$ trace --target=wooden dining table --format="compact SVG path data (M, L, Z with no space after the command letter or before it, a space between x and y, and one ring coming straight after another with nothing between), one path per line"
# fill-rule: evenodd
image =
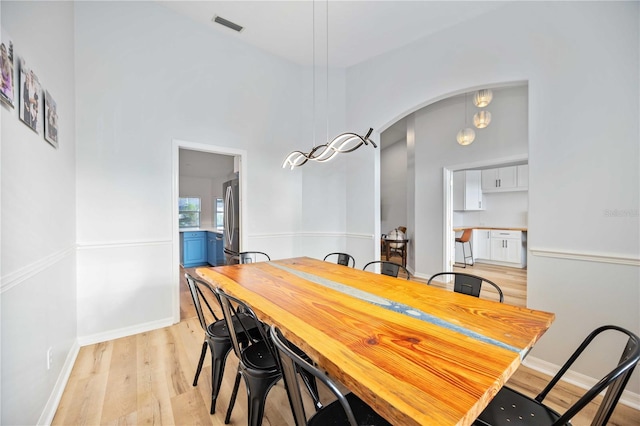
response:
M278 326L287 338L302 349L327 373L361 398L394 425L470 425L518 367L525 356L554 321L554 314L472 297L422 283L359 270L306 257L267 262L197 269L197 274L216 287L247 302L264 322Z

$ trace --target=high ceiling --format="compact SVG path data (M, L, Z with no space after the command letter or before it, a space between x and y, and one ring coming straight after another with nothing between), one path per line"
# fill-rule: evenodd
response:
M358 0L352 1L334 0L254 1L237 0L233 1L159 1L162 5L195 21L226 37L232 37L270 53L301 65L326 66L328 61L330 67L348 67L406 45L429 35L506 5L508 1L442 1L420 0L406 1L386 0ZM381 143L383 148L405 136L405 122L401 120L385 131ZM245 27L239 33L212 21L216 15ZM315 41L315 59L313 48ZM327 48L327 31L329 43Z
M315 18L315 62L317 66L326 65L328 59L330 67L348 67L402 46L446 28L503 6L507 2L471 1L373 1L307 0L285 1L237 1L161 1L161 4L198 22L221 34L236 38L278 56L299 64L309 65L314 62L313 46L314 42L313 22ZM213 22L214 14L245 27L243 31L239 33ZM329 40L327 56L327 15Z

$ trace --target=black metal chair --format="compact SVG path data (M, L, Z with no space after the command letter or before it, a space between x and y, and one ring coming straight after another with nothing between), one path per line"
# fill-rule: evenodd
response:
M332 253L330 253L325 256L323 260L325 261L330 257L336 255L337 259L336 263L342 265L346 266L355 267L355 259L350 255L346 253L336 252Z
M268 254L258 251L243 251L245 252L240 252L238 256L240 264L244 264L265 261L269 261L271 260Z
M185 277L193 300L195 309L202 327L205 332L205 339L202 346L201 354L192 386L197 386L198 379L201 371L208 347L212 356L212 392L210 413L214 415L216 403L223 377L224 369L227 357L232 348L231 338L225 320L218 318L204 294L202 289L205 289L215 297L219 305L218 296L208 283L193 277L185 272ZM251 319L243 314L237 317L236 321L240 320L245 328L254 336L259 335ZM243 334L237 337L242 344L247 340ZM203 304L207 307L209 311L204 311Z
M238 264L239 262L239 253L235 251L228 248L224 248L223 251L225 258L225 264L228 265Z
M591 426L604 426L608 422L627 383L635 367L640 359L640 344L638 336L623 328L611 325L606 325L598 328L591 333L587 337L540 394L533 399L505 386L501 389L474 423L475 426L526 425L534 424L538 426L555 425L571 425L570 420L598 395L606 389L606 393L592 421ZM543 404L544 399L581 354L598 335L608 331L616 331L627 336L627 341L617 366L601 379L578 400L562 414L555 411Z
M356 426L360 425L385 426L390 424L353 393L343 394L326 374L298 355L292 348L291 344L280 332L276 327L272 326L270 332L272 340L277 350L278 356L296 426L303 426L308 425L312 426L345 425ZM336 396L337 400L321 408L307 420L297 379L296 374L301 368L325 384L332 393Z
M368 263L364 267L363 269L365 272L370 265L374 266L376 265L380 265L380 273L386 275L391 276L397 278L400 270L402 270L406 275L408 281L410 278L410 274L408 270L403 266L399 264L393 262L381 261L373 261Z
M275 350L267 335L266 326L260 322L251 307L241 300L233 297L217 287L216 291L220 300L224 317L230 332L233 350L238 358L238 370L225 420L225 424L229 423L237 395L241 377L244 378L248 399L248 426L261 426L264 411L265 401L269 391L281 377L281 373L275 357ZM245 328L244 324L236 319L245 315L252 319L254 327L258 329L261 338L257 339ZM236 336L244 334L245 344Z
M504 300L504 296L502 291L498 285L491 281L482 277L470 274L457 272L441 272L430 277L427 284L431 284L434 278L440 276L454 276L454 291L460 293L478 297L480 296L480 292L482 288L482 284L486 283L492 286L497 290L501 304Z

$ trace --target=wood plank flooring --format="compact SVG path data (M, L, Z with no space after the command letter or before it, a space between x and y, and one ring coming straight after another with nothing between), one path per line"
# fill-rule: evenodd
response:
M176 425L223 425L238 362L232 353L228 358L221 390L215 415L209 415L211 384L210 354L207 356L197 387L191 386L203 340L203 332L199 324L186 284L182 278L181 287L181 323L172 326L81 348L52 425L122 425L127 424ZM495 279L507 296L505 303L522 304L522 294L526 294L526 285L518 275L523 270L490 270L494 267L477 264L473 273ZM286 426L294 424L283 384L281 380L268 395L263 426ZM535 395L543 388L549 378L525 367L521 366L507 384L528 395ZM580 395L581 390L564 384L561 389L550 394L547 401L561 411ZM619 404L609 425L640 425L640 412ZM246 392L242 383L230 424L245 425L247 420ZM574 426L589 425L590 412L585 411L573 420ZM322 394L325 401L330 395L323 389ZM504 281L498 282L500 276L507 277ZM594 412L596 406L587 408Z

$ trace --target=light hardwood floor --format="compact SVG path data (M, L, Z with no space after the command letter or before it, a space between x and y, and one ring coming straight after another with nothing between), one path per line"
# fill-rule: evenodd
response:
M203 340L203 332L199 324L186 284L182 278L181 287L181 322L173 326L81 348L70 378L52 424L59 425L136 424L223 425L238 362L233 354L229 355L222 386L215 415L209 415L211 384L210 356L208 355L197 386L193 388L192 383ZM474 274L483 275L499 284L505 294L505 303L519 304L526 292L526 285L522 282L523 271L510 268L485 267L478 264L473 269ZM294 424L283 383L279 382L268 395L263 426L286 426ZM510 386L526 394L534 396L543 388L549 378L525 367L521 366L508 382ZM559 390L551 393L546 401L559 410L571 404L581 391L569 385L563 385ZM640 412L619 404L609 425L640 425ZM247 417L245 390L242 384L230 424L245 425ZM595 407L589 407L589 411L582 413L572 421L575 426L587 425ZM329 396L325 391L323 397Z

